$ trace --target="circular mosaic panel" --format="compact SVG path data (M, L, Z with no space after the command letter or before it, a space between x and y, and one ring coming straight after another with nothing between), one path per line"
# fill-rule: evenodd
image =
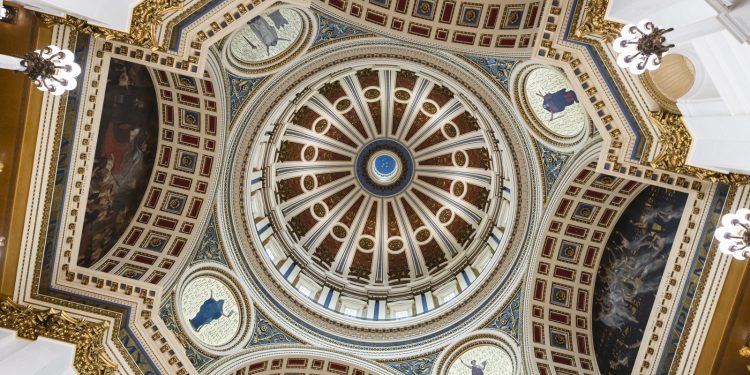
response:
M309 45L316 32L314 17L309 11L298 8L288 7L273 7L259 16L254 18L228 37L223 51L228 68L235 73L247 76L253 76L269 74L298 57Z
M569 81L562 72L556 69L535 63L519 64L513 78L515 98L529 129L535 137L548 145L558 148L571 148L581 144L589 132L589 121L584 107L581 100Z
M185 286L180 303L181 312L189 321L188 327L194 335L204 343L211 346L220 346L229 342L239 331L240 318L237 300L229 289L222 281L210 276L204 276L192 280Z
M513 361L507 352L498 347L491 345L482 345L473 348L465 352L452 363L447 373L449 375L510 375L514 374L513 365Z
M181 328L196 345L198 350L207 354L216 355L224 354L240 349L249 338L252 325L252 307L229 270L219 266L203 266L188 270L176 293L174 301L175 311L181 323Z

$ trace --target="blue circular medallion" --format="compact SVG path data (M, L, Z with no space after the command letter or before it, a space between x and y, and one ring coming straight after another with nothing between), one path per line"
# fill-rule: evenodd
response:
M398 141L391 139L377 139L364 146L357 156L355 167L357 179L363 188L374 195L385 197L396 195L404 190L412 180L414 169L413 159L407 148Z

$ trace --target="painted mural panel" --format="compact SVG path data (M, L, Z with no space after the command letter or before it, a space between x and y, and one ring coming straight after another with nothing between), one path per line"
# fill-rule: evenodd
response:
M91 180L78 259L78 265L89 267L105 256L116 243L131 221L145 192L153 166L157 141L159 121L156 94L150 74L144 66L115 59L110 63Z
M481 345L468 350L452 363L448 371L448 375L510 375L514 373L512 360L507 352L498 347L490 345Z
M631 373L652 308L686 202L687 194L657 187L649 187L641 192L623 213L610 236L603 255L597 277L593 306L593 338L600 374L623 375Z

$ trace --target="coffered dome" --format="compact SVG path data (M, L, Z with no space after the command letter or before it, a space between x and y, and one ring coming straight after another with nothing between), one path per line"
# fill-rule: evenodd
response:
M503 227L511 217L497 218L504 200L488 198L503 194L503 164L499 148L492 143L485 119L477 119L463 97L456 95L453 88L437 80L430 71L402 69L398 61L386 60L382 64L360 63L305 86L302 99L291 103L275 122L271 144L261 163L268 183L264 201L276 230L267 247L274 258L286 253L306 264L298 289L314 299L324 286L336 287L343 296L358 298L365 302L372 296L387 297L388 301L413 298L415 288L439 289L459 276L468 285L494 253L476 238L486 237L492 224ZM459 293L459 287L447 287L439 301L447 302ZM412 315L413 311L406 309L393 312L390 317ZM367 317L364 311L349 308L348 314Z
M251 101L232 129L229 183L220 197L220 220L226 227L229 243L245 261L260 304L265 300L280 319L303 317L313 336L351 338L344 346L366 347L372 344L359 331L375 329L383 333L378 339L393 343L391 350L398 350L400 341L445 328L465 330L467 321L488 319L469 307L469 303L498 303L512 291L502 285L518 275L511 266L518 258L525 237L513 240L527 229L530 207L538 197L522 199L532 184L527 141L495 87L477 80L478 72L471 65L448 55L440 56L375 40L364 43L344 43L314 52L304 63L271 79L262 94Z

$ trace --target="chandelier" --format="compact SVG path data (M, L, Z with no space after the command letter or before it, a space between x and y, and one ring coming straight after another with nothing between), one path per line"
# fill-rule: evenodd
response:
M740 209L734 214L728 214L723 217L721 221L721 226L715 231L714 236L719 242L719 250L725 254L730 255L739 260L750 258L750 209Z
M77 88L76 78L81 72L81 68L78 64L74 62L74 56L71 51L51 45L42 49L27 53L23 58L19 58L5 55L0 55L0 67L11 70L20 71L30 78L35 87L42 91L48 92L54 95L61 95L65 92Z
M660 66L662 57L667 54L668 50L674 46L673 44L665 45L666 39L663 35L673 30L673 28L663 29L655 26L653 22L644 20L637 25L629 24L623 27L619 37L614 41L613 48L618 54L617 63L620 67L628 69L633 74L639 75L643 73L647 70L655 70Z

